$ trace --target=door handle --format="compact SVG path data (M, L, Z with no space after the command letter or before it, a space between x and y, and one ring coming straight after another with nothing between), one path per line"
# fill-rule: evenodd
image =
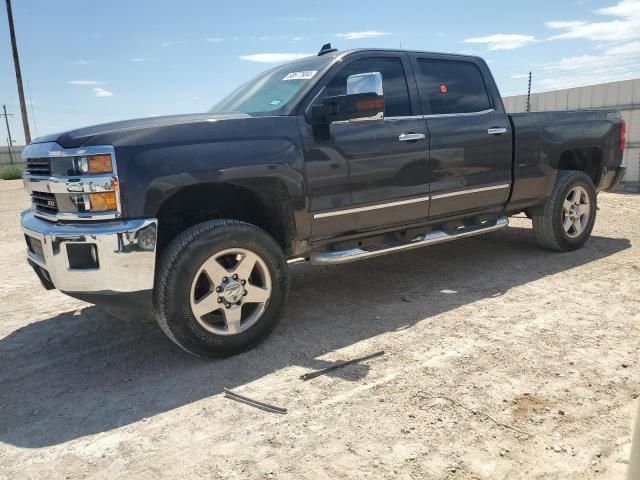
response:
M426 134L416 133L404 133L400 135L399 135L398 139L400 142L413 141L422 140L426 138Z
M494 127L488 129L487 132L489 135L493 135L496 136L505 134L507 132L507 128L505 127Z

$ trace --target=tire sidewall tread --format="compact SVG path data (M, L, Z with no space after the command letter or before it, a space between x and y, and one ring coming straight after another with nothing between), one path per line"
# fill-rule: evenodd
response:
M543 214L534 216L532 220L536 238L539 244L545 248L557 251L570 251L581 247L586 243L590 236L595 223L597 208L597 194L591 178L583 172L570 170L561 170L558 174L554 188L550 196L546 201ZM570 190L576 186L582 186L587 192L590 202L590 217L587 226L578 238L570 238L565 232L561 222L563 203Z
M288 271L286 259L279 245L265 231L251 224L231 219L220 219L203 222L184 231L169 244L159 260L154 291L154 315L160 327L171 340L183 349L193 354L204 357L226 357L250 349L266 337L277 325L288 291ZM236 335L217 335L204 329L197 321L191 311L190 298L193 277L204 261L211 257L215 252L235 247L244 248L252 251L260 256L266 264L271 275L272 287L271 297L264 312L258 321L248 329Z

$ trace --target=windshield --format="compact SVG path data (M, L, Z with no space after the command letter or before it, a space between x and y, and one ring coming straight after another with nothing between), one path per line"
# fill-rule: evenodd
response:
M269 114L276 115L285 107L308 82L312 80L325 65L332 59L328 56L315 57L288 64L268 71L241 86L224 98L209 111L209 113L238 112L250 114Z

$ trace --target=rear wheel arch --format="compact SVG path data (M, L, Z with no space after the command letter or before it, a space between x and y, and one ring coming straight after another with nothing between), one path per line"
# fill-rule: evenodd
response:
M557 170L562 171L570 170L582 172L589 176L595 186L598 185L602 171L603 159L602 150L598 147L574 147L563 150L560 154L557 161Z

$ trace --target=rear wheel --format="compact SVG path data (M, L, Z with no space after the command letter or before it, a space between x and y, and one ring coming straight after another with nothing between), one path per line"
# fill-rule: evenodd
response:
M558 251L569 251L582 247L589 238L595 222L597 205L595 188L590 177L583 172L573 171L559 171L553 192L546 202L542 215L533 215L533 226L537 240L542 247Z
M249 349L266 337L276 325L283 307L287 290L287 263L280 246L264 231L252 225L233 220L215 220L198 224L179 235L167 248L161 259L154 294L154 311L160 327L178 345L189 352L199 356L218 357L229 356Z

